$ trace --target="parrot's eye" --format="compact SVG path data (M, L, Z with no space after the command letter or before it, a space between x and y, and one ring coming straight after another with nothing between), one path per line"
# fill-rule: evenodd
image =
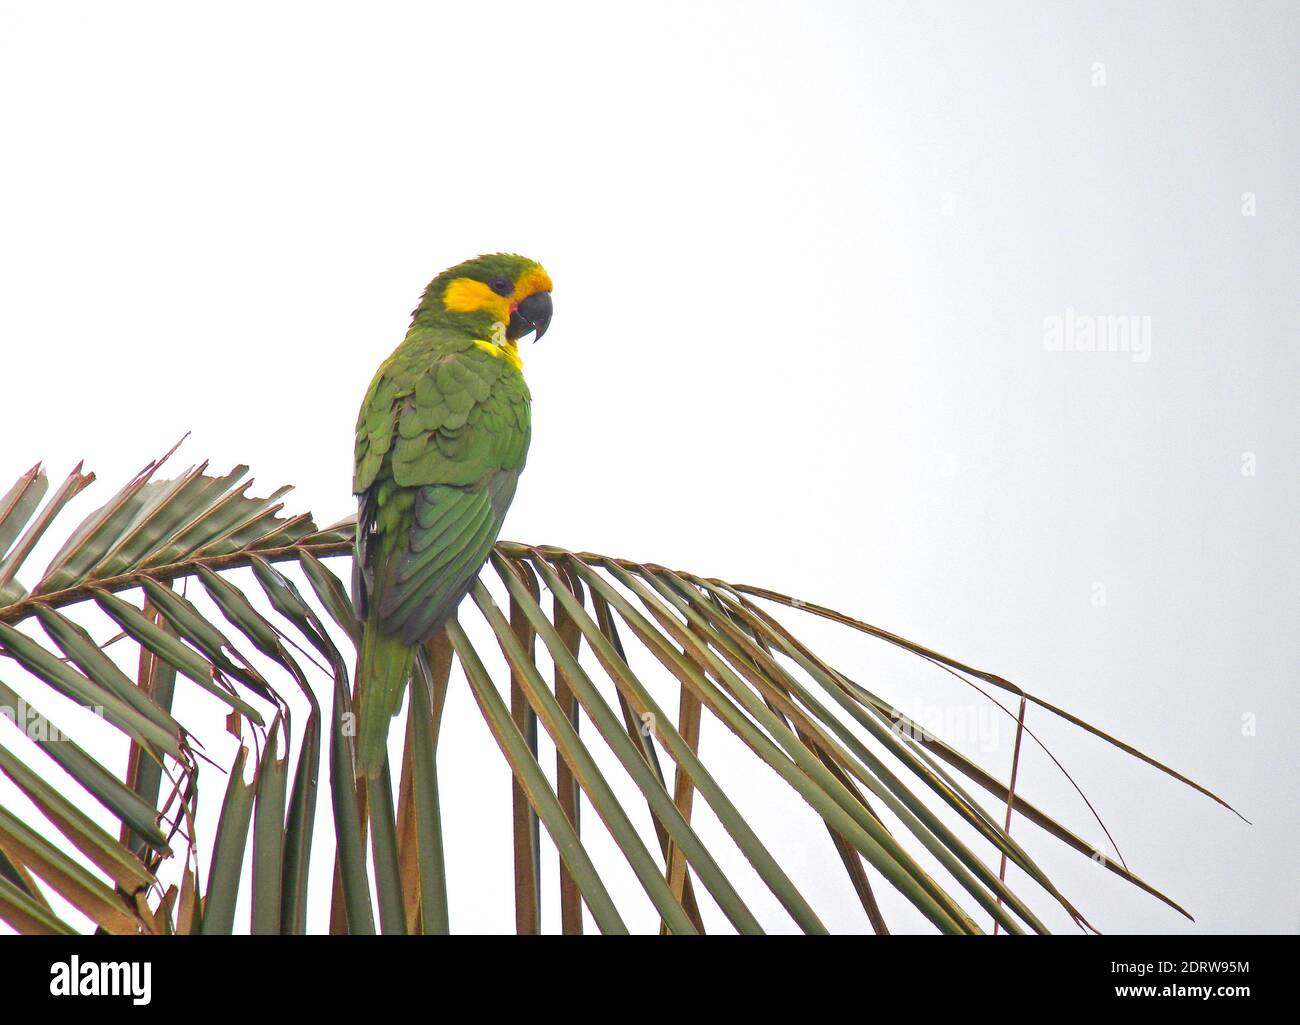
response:
M488 285L494 292L503 297L508 297L512 295L514 290L512 282L505 278L494 278L487 282Z

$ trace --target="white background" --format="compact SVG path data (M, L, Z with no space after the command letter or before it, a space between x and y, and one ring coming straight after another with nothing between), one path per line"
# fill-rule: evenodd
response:
M1029 719L1097 805L1133 868L1192 909L1195 925L1049 842L1025 840L1103 931L1295 931L1297 927L1297 504L1298 13L1288 4L515 4L488 4L0 4L0 475L6 483L40 458L57 480L82 457L102 480L83 510L189 430L180 459L251 463L263 490L287 481L323 524L349 513L353 419L371 373L400 339L422 286L441 268L483 251L517 250L544 262L556 283L552 332L523 356L535 400L533 451L504 536L651 560L786 591L842 609L1004 676L1126 739L1224 795L1254 824L1037 712ZM508 780L467 697L453 695L451 748L442 755L455 926L509 929ZM829 844L800 807L754 805L837 929L865 929ZM1151 355L1047 352L1044 320L1066 312L1151 317ZM809 635L908 711L975 704L932 673L886 671L861 643L809 627ZM1020 790L1089 837L1100 837L1078 798L1044 758L1027 752ZM987 764L1005 774L1011 733L1004 721ZM467 775L480 762L498 773L471 789ZM492 899L473 898L474 883L500 886ZM900 929L914 923L889 894Z

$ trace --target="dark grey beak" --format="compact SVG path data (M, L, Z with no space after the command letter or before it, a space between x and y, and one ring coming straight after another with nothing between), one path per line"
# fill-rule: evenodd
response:
M549 292L540 292L532 295L522 301L511 316L506 332L506 339L513 341L532 331L536 331L534 341L540 340L548 328L553 310L552 299Z

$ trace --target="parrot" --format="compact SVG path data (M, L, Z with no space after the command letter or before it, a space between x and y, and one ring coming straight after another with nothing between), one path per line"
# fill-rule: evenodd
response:
M500 253L479 256L440 273L426 288L403 341L377 371L362 401L356 428L353 490L358 502L352 582L353 600L361 622L355 764L360 775L374 779L384 768L390 720L400 710L418 646L432 639L450 622L492 550L523 469L531 437L531 399L516 342L532 332L536 343L547 330L552 316L551 279L541 265L520 255Z

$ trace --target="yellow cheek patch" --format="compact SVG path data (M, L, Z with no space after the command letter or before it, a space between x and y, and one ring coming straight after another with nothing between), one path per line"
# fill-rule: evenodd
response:
M442 298L444 309L450 312L467 313L487 312L502 323L508 323L514 307L530 296L540 292L549 292L552 288L551 280L545 270L538 266L533 266L522 273L515 283L513 294L508 297L501 297L485 283L468 277L455 278L445 289ZM492 343L477 343L484 347Z
M510 314L509 300L493 292L486 284L467 277L454 279L445 289L442 300L445 309L452 312L490 312L497 320L508 321Z
M475 340L475 346L497 358L503 358L517 369L522 370L522 361L518 353L515 343L511 341L507 341L502 345L483 340Z

